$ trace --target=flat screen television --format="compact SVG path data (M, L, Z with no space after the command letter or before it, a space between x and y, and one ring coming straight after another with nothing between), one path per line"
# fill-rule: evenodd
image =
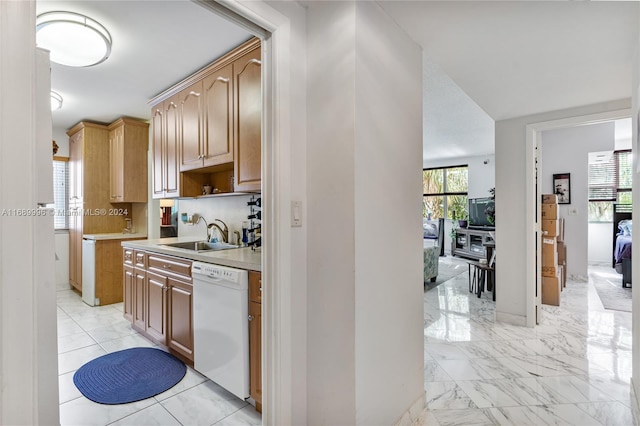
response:
M469 199L469 227L479 229L487 229L491 230L495 228L495 223L490 222L485 211L490 206L494 206L494 200L489 197L484 198L475 198Z

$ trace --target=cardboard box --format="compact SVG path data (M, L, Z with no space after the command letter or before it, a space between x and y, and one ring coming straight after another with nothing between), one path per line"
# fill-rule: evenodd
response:
M542 266L555 266L558 264L557 247L557 242L555 238L542 237L541 242L541 248Z
M544 264L541 268L541 275L544 277L554 277L559 275L560 271L560 266L556 264L557 265L547 265L546 267Z
M555 194L542 194L542 203L545 204L557 204L557 195Z
M543 203L545 204L541 204L541 215L542 219L550 220L554 219L558 219L559 215L559 209L558 204L548 203Z
M557 240L557 244L558 262L558 264L563 265L565 264L566 260L566 246L564 241Z
M560 280L558 276L553 277L542 277L542 288L541 295L542 303L550 305L559 306L560 304Z
M560 232L559 227L559 221L557 220L544 220L544 219L540 222L542 222L542 231L544 236L547 237L554 237L558 236Z

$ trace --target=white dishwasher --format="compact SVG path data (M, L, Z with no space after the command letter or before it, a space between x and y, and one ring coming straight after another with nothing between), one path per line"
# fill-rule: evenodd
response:
M249 353L248 330L248 271L200 262L193 262L192 268L194 309L193 314L194 338L194 368L198 371L243 400L249 397Z

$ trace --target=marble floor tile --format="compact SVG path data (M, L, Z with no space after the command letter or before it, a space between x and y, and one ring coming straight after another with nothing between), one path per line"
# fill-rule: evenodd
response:
M536 406L513 406L509 407L495 407L483 409L485 416L491 420L492 424L506 426L540 426L546 424L544 419L540 417Z
M176 419L159 403L155 403L155 404L127 416L111 424L111 426L144 426L148 425L169 426L179 426L182 424Z
M476 380L487 379L510 378L526 377L530 376L528 372L517 365L508 358L473 358L475 359L455 360L438 360L438 363L447 374L454 380Z
M138 333L132 329L130 324L124 321L124 319L120 319L108 325L99 327L92 329L87 332L97 343L100 343L116 339Z
M613 398L581 378L576 376L558 376L554 377L543 377L534 379L535 387L535 391L539 394L544 393L552 403L557 404L587 402L612 401Z
M490 417L485 414L484 410L478 409L459 409L455 410L444 410L434 411L433 413L439 425L444 426L466 425L471 426L491 426L495 424ZM431 426L428 422L427 425Z
M587 426L599 426L602 424L578 406L574 404L561 404L559 405L544 405L535 407L537 415L543 420L541 424L550 425L564 425Z
M476 406L469 397L456 382L451 381L449 382L430 382L425 385L426 397L426 405L428 410L453 409L476 408Z
M84 331L73 319L69 318L67 319L62 319L58 320L57 329L58 338L80 333L83 333Z
M424 373L425 379L425 383L430 382L447 381L451 381L452 379L439 364L438 362L431 360L429 361L425 361Z
M166 410L182 424L187 425L212 425L239 410L248 404L241 400L211 381L207 381L160 402Z
M603 375L590 375L586 380L589 384L607 395L612 399L622 403L627 407L631 407L632 401L630 380L630 376L623 379L610 374L605 374Z
M435 360L458 359L467 359L467 356L459 349L454 345L443 343L429 343L425 345L425 352L432 356Z
M634 425L634 421L631 409L619 402L615 401L616 402L601 402L577 404L577 406L587 413L590 416L595 419L603 425L608 426L617 426Z
M534 405L550 401L540 401L543 396L532 391L527 379L493 379L491 380L483 380L461 381L456 382L477 407L482 408L525 405Z

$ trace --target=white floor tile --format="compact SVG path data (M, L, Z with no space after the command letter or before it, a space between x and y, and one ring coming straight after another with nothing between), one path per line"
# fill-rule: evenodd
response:
M255 407L251 405L247 405L247 406L239 410L225 418L214 424L217 426L241 426L245 425L252 426L258 426L262 425L262 418L260 413L256 411Z
M90 335L83 331L79 333L62 336L58 337L58 353L63 353L89 346L94 345L97 343Z
M71 371L71 372L63 374L59 376L59 401L61 404L72 400L81 397L82 393L78 390L73 381L73 377L76 371Z
M136 412L113 423L109 426L145 426L149 425L168 426L179 426L181 425L160 403L155 403L155 404Z
M60 405L60 422L61 426L74 425L84 426L101 425L106 425L139 411L155 403L152 398L128 404L110 405L99 404L89 400L85 397L81 397Z
M212 425L237 411L248 404L233 395L211 381L208 381L203 383L169 398L160 403L181 423L185 425Z
M61 354L58 357L58 366L59 374L62 374L79 369L82 365L107 353L98 345L94 345Z

